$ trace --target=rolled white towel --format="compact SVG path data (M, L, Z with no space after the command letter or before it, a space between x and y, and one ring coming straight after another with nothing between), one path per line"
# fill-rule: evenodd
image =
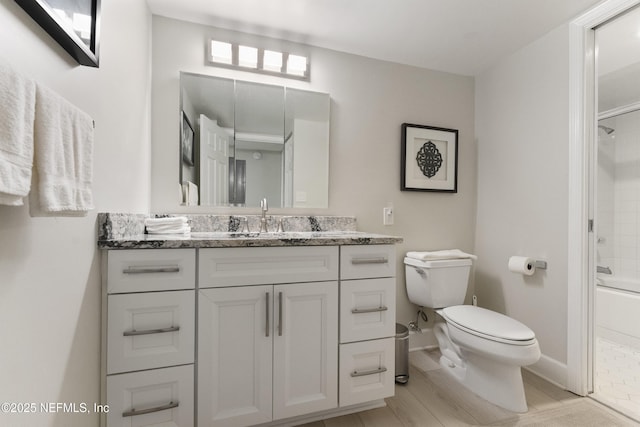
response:
M421 252L413 251L407 252L406 257L423 261L430 260L459 259L469 258L474 260L478 259L476 255L466 253L458 249L448 249L450 250L428 251Z

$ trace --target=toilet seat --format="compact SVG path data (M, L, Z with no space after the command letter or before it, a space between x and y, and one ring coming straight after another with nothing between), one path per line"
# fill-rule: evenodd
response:
M533 344L536 340L534 332L525 325L518 321L502 314L476 306L468 305L459 305L457 306L447 307L437 311L445 320L453 326L466 332L489 340L511 345L526 346Z

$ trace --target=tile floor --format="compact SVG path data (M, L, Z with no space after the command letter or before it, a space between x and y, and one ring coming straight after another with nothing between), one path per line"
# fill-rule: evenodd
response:
M593 398L635 419L640 421L640 350L627 346L615 343L601 337L596 337L596 347L594 389Z
M395 385L395 396L385 399L386 403L385 407L308 423L303 427L464 427L468 426L545 427L616 427L639 426L640 424L621 415L592 399L578 396L561 389L523 369L523 378L529 411L524 414L517 414L498 407L484 400L462 387L451 377L440 368L438 361L440 353L436 351L414 351L409 354L410 366L410 378L407 385Z

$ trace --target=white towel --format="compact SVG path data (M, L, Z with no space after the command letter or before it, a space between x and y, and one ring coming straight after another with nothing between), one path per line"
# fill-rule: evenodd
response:
M166 217L162 218L145 218L145 224L146 230L148 234L179 234L188 235L192 229L188 225L188 221L186 217Z
M181 226L188 223L188 218L180 216L182 217L173 217L151 218L145 218L145 226L162 226L160 225L169 226Z
M34 134L34 143L35 151L34 162L37 173L37 191L32 191L30 202L35 210L57 215L86 215L88 210L93 209L92 185L93 167L93 122L90 116L71 104L56 93L37 83Z
M407 252L406 257L420 260L424 261L431 260L458 259L470 258L474 260L478 259L476 255L466 253L458 249L451 249L449 250L430 251L420 252L413 251L411 252Z
M0 204L16 206L23 205L23 197L27 195L30 189L33 160L33 127L35 103L35 83L17 72L8 64L0 59Z

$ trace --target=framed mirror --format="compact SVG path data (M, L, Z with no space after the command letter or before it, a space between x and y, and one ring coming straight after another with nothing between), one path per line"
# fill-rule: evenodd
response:
M101 0L15 0L43 29L67 51L79 64L94 67L99 67L99 45Z
M261 199L266 197L273 207L305 207L322 208L328 206L329 132L330 98L328 94L257 83L182 72L180 78L181 97L180 114L181 123L188 121L194 129L193 164L188 161L182 147L180 158L180 180L186 193L192 193L182 199L184 203L206 206L224 206L257 207Z

